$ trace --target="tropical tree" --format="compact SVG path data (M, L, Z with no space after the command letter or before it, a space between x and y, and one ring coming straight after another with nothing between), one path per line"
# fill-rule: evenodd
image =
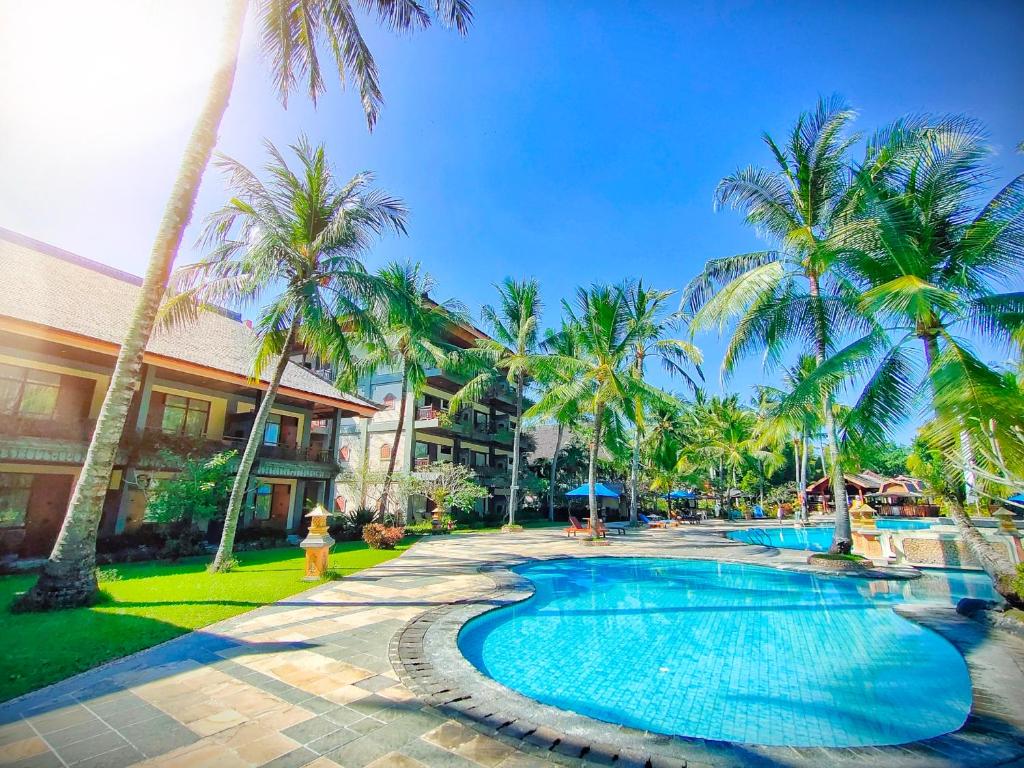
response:
M23 609L52 609L90 604L98 592L95 574L95 543L105 497L132 398L139 387L143 359L186 227L189 223L204 172L211 159L220 126L232 93L248 0L229 0L225 8L225 25L209 90L188 140L151 249L149 263L139 293L71 500L55 545L38 581L19 605ZM279 0L254 0L263 52L283 104L300 83L314 102L326 87L318 53L324 46L331 50L341 83L351 80L357 85L368 126L372 130L383 102L375 61L363 38L349 0L321 0L297 4ZM386 27L399 32L426 28L432 17L413 0L362 0ZM469 0L434 0L435 16L444 24L465 35L473 16Z
M766 134L762 136L776 164L773 169L746 167L721 180L715 193L716 207L729 205L743 212L748 223L776 244L777 248L710 261L684 292L682 306L693 314L692 329L735 324L722 364L723 380L729 377L738 361L755 351L763 350L768 368L779 364L790 342L808 344L820 366L850 332L871 330L871 323L857 313L856 292L835 273L835 264L848 239L848 211L855 197L849 183L848 151L857 138L845 132L855 113L835 97L820 100L814 112L801 114L783 146ZM820 404L830 463L829 470L835 504L835 531L831 551L849 552L852 541L838 430L832 407L833 392L822 390Z
M409 394L416 400L422 393L431 369L448 367L453 364L456 348L443 340L451 327L465 321L465 309L455 300L436 301L429 296L436 286L435 280L418 262L392 262L380 269L376 276L385 289L368 308L368 322L357 340L362 349L358 360L343 371L339 381L342 386L351 387L383 370L397 372L401 382L396 426L378 508L383 512L390 502L389 492L403 431Z
M599 519L595 489L599 450L602 444L603 430L613 417L621 415L637 402L650 406L672 407L675 399L632 374L632 354L638 340L636 327L631 324L627 293L625 288L596 285L588 289L578 288L574 305L562 302L566 321L575 339L576 356L551 353L536 358L537 375L541 381L561 381L546 389L536 404L527 411L527 416L553 416L570 408L587 417L591 426L589 445L588 494L591 536L598 536Z
M822 410L819 402L798 402L792 406L792 396L817 368L817 362L813 355L801 354L793 365L786 367L781 377L782 387L762 386L758 388L759 394L767 405L762 426L763 434L770 439L785 435L792 443L795 459L800 519L805 523L809 519L806 495L808 476L809 457L815 436L820 433L822 426Z
M478 339L472 352L464 357L464 365L474 373L450 401L454 410L466 402L478 401L490 390L506 382L515 390L516 422L513 435L513 451L509 505L509 526L514 525L519 501L521 456L520 443L523 424L524 394L528 378L534 373L539 346L539 325L542 308L538 282L533 279L521 281L506 278L497 288L499 296L498 306L485 305L480 313L493 338Z
M433 501L435 508L434 515L439 518L451 509L455 509L465 512L472 510L476 502L488 496L488 490L479 484L472 469L467 466L448 461L433 464L426 468L414 482L417 492Z
M229 570L239 514L247 492L251 472L278 389L297 342L318 357L351 366L353 359L350 335L343 331L343 323L369 329L363 307L385 294L386 287L367 273L361 260L375 237L388 231L404 235L406 210L402 202L371 186L374 176L364 171L341 185L330 170L323 145L312 147L304 137L291 147L301 166L295 173L277 148L267 141L269 182L265 183L241 163L226 157L218 161L234 194L226 205L208 217L202 240L212 251L199 262L179 268L171 282L171 296L164 308L165 323L187 324L204 308L222 305L249 306L266 297L255 324L257 343L252 377L259 380L268 368L271 372L235 476L219 548L210 569L214 571Z
M555 502L560 454L562 450L565 430L578 422L580 413L575 409L576 403L567 403L566 408L553 414L553 419L556 424L556 440L549 469L550 479L548 490L548 507L549 519L555 521ZM571 327L563 323L560 329L547 331L541 346L542 351L566 357L574 357L576 353L575 338ZM545 373L554 377L550 380L541 380L537 382L543 390L567 382L559 376L563 373L556 368L546 368Z
M703 380L703 375L699 367L702 361L701 351L688 339L666 337L680 327L683 318L678 314L667 312L667 302L676 291L651 289L640 280L627 285L625 289L627 309L629 317L629 333L634 340L631 355L632 374L642 380L645 376L645 367L648 360L659 360L668 375L682 377L694 393L698 387L697 381L689 374L692 367L698 379ZM634 427L630 473L630 523L637 525L640 459L645 423L644 403L638 400L629 407L629 415Z
M908 414L923 391L933 418L923 435L947 457L952 468L970 481L976 454L996 453L1009 465L1024 470L1024 444L1020 441L1024 409L1015 383L980 360L964 337L965 333L1019 351L1024 337L1024 292L1001 293L997 290L1017 279L1024 264L1024 174L1015 178L986 203L977 205L990 179L986 163L989 151L980 124L958 117L921 132L916 148L882 179L857 177L863 191L857 213L872 226L844 256L842 267L863 293L859 301L863 311L885 318L888 334L852 344L837 354L830 367L854 369L869 347L877 365L860 399L871 419L885 427ZM1013 568L1008 558L985 541L964 510L962 493L946 493L949 512L965 542L1003 594L1012 595ZM869 143L868 166L874 153L886 150L884 140Z

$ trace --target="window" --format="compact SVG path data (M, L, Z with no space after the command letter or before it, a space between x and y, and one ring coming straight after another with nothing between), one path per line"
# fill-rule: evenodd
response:
M262 484L257 487L255 506L255 518L261 520L270 520L271 512L272 486L268 484Z
M427 443L421 442L415 442L415 458L419 459L422 458L429 458L429 447Z
M168 394L165 397L164 411L161 428L166 433L190 435L196 437L203 436L206 432L210 405L210 401Z
M381 444L380 453L380 457L382 460L386 460L390 459L391 455L391 445L387 443Z
M51 418L55 411L60 388L61 378L59 374L16 366L0 364L0 413L7 415L15 415L42 418Z
M397 399L395 395L391 393L389 393L384 396L383 401L383 406L385 410L394 410Z
M339 452L339 457L342 462L348 462L350 458L351 452L351 447L347 446L342 446Z
M483 467L487 466L488 462L488 455L484 453L474 451L472 455L473 465L475 467Z
M24 473L0 473L0 528L13 527L20 527L24 525L30 497L33 475Z
M347 501L345 497L341 496L337 496L335 499L335 503L336 509L338 513L344 513L347 508Z
M264 444L277 446L280 442L281 430L281 416L272 413L265 425L264 430Z

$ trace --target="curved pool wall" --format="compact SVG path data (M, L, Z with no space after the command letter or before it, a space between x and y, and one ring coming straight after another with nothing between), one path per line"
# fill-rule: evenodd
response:
M936 736L960 728L971 708L971 685L965 661L958 651L940 636L895 614L889 607L905 601L949 602L951 593L908 593L892 582L829 577L743 564L644 558L594 558L537 562L514 569L534 584L536 593L525 602L494 610L467 623L459 635L459 649L473 665L502 684L536 700L605 721L666 734L765 745L842 747L897 744Z

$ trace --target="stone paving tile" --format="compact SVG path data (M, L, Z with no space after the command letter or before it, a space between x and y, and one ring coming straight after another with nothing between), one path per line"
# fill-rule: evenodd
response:
M407 651L422 641L428 624L406 624L440 606L492 592L495 583L513 587L521 580L498 568L485 575L477 571L481 563L535 556L591 554L576 543L543 530L511 536L471 536L454 541L423 541L400 559L232 619L32 695L14 705L0 705L0 764L14 756L16 764L66 766L53 750L81 765L115 768L142 761L151 768L251 768L255 766L329 768L452 766L459 768L536 768L543 765L605 765L612 755L595 750L590 761L571 758L583 742L559 736L539 711L508 727L495 716L495 700L483 694L449 705L482 721L471 728L424 705L402 682L392 663L395 633L403 629ZM938 766L972 752L1006 758L998 739L1024 733L1014 725L1018 699L981 694L967 734L928 749ZM673 554L766 562L763 551L748 547L725 546L706 529L637 535L616 543L616 552L656 555ZM804 759L794 750L790 766L876 764L898 752L822 751ZM725 751L711 744L690 749L692 768L727 765ZM999 665L1005 657L978 652L976 636L954 621L952 627L980 665ZM432 688L439 703L461 697L442 674ZM431 676L421 658L405 668L420 680ZM770 558L776 564L799 563L800 553L781 553ZM898 753L918 762L923 752L905 748ZM749 750L749 764L766 764L756 750ZM539 747L509 738L532 735Z

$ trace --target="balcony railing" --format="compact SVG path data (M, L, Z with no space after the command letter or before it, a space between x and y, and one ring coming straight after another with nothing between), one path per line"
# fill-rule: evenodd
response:
M435 406L429 405L427 406L419 406L417 409L416 420L431 420L440 418L441 414L447 412Z
M53 439L81 441L89 441L95 426L95 420L87 419L51 419L0 415L0 434L21 437L35 437Z

